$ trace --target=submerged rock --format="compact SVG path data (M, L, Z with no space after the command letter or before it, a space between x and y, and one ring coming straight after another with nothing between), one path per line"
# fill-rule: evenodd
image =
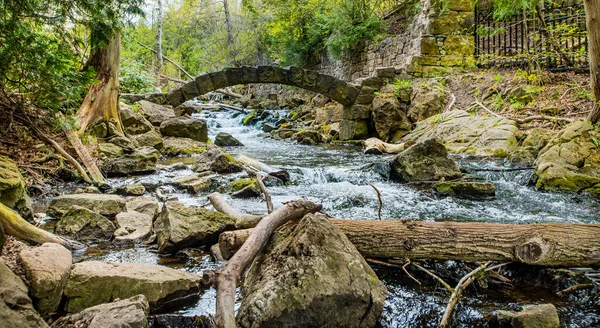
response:
M138 295L133 297L126 299L98 305L85 309L80 312L62 317L53 323L51 327L60 328L68 327L103 328L147 328L149 323L148 315L149 313L149 305L145 295Z
M406 114L391 88L385 88L374 99L372 105L372 118L375 128L375 129L381 140L388 142L395 142L410 131L412 127L412 125L408 119Z
M141 106L138 109L141 114L150 122L155 126L160 126L162 122L167 120L170 118L175 117L174 111L170 108L166 106L159 105L145 100L141 100L137 103Z
M523 305L521 311L510 311L498 310L496 313L496 318L499 327L511 328L556 328L560 327L560 322L556 307L551 304L542 304L538 305Z
M81 241L86 241L93 242L111 239L116 228L112 222L105 217L84 207L73 205L62 217L55 227L55 232L58 234Z
M135 174L142 174L156 172L156 164L160 154L155 148L149 147L136 148L133 153L129 154L113 159L106 161L102 167L102 169L109 177L130 175Z
M26 327L34 328L49 327L46 323L35 310L28 295L28 289L21 279L12 272L6 265L2 259L0 259L0 324L3 327Z
M418 143L410 147L394 157L390 163L392 170L392 178L401 182L438 181L443 180L452 180L461 178L462 174L454 161L448 157L448 153L445 147L440 142L435 139L429 139Z
M227 133L221 132L216 135L214 143L218 146L222 147L227 146L243 146L243 144L238 140L229 134Z
M156 234L158 243L158 250L162 253L171 253L187 247L204 245L212 243L217 239L219 234L224 231L234 229L236 220L224 214L199 207L192 206L188 207L178 202L170 201L164 204L161 212L154 223L154 230Z
M208 132L206 122L203 120L194 118L187 116L182 117L177 117L171 118L161 123L160 127L161 135L166 136L188 138L201 142L208 142Z
M292 136L292 139L298 141L298 143L302 144L311 145L315 145L321 143L322 139L322 138L321 134L317 131L313 130L303 130L296 133Z
M59 218L75 205L88 209L102 215L109 217L113 217L117 214L125 210L126 202L124 198L118 195L96 194L82 193L80 194L73 194L60 196L56 197L50 202L47 214L56 218Z
M210 171L206 171L201 173L197 173L177 179L173 184L179 188L184 189L192 193L196 193L201 192L208 191L212 186L216 177L215 173Z
M152 233L152 226L154 215L151 215L135 211L121 212L116 216L115 221L118 227L118 229L114 232L115 240L122 242L128 242L141 241Z
M484 157L505 157L517 143L517 135L519 131L514 121L496 117L490 117L471 115L468 112L460 110L456 110L442 113L418 122L414 130L401 139L403 142L407 141L420 142L433 138L438 138L451 153L462 153L473 156Z
M587 191L600 197L600 133L594 130L593 126L587 122L577 121L570 124L552 139L541 151L535 163L536 167L534 174L537 188L543 190Z
M161 153L166 156L172 157L176 156L198 154L203 153L207 151L207 144L203 142L196 141L188 138L175 138L172 137L164 139L163 144L163 148L161 149Z
M243 286L245 296L237 315L237 323L241 327L374 327L382 311L387 293L385 288L370 267L343 233L323 215L312 215L308 214L296 225L288 225L277 232L270 240L262 254L255 259L247 273Z
M200 172L211 171L219 173L230 173L243 171L241 166L232 156L220 148L213 145L208 145L208 151L205 152L196 157L196 160L192 168L196 172Z
M25 180L19 171L15 162L6 156L0 155L0 202L10 208L17 210L23 217L31 217L32 213L32 202L27 193L27 185Z
M151 312L161 311L183 303L188 303L196 299L200 284L200 276L182 271L158 265L130 263L112 263L93 261L85 261L74 265L64 291L64 295L66 299L66 311L71 313L80 311L86 308L104 303L110 302L118 298L123 299L141 294L145 296L149 303Z
M433 187L437 194L448 196L477 200L488 200L494 198L496 189L494 184L490 182L480 182L458 181L449 181L447 182L438 182Z

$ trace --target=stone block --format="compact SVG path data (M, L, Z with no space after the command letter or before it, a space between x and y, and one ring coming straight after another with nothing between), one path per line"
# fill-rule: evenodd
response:
M356 104L371 104L375 96L371 93L372 94L359 94L355 101Z
M243 66L242 68L243 74L243 82L244 84L253 83L259 83L258 70L256 67L247 66Z
M447 9L455 11L464 12L474 11L474 5L473 7L474 2L471 0L434 0L433 5L436 11L442 10L443 9Z
M340 131L339 136L340 140L350 140L362 138L368 136L368 125L367 121L359 121L349 120L343 119L340 123Z
M446 11L441 15L430 15L430 22L428 30L428 33L434 35L451 35L457 30L459 26L459 22L458 13L454 11Z
M320 74L318 72L310 70L305 70L304 77L303 87L308 89L311 90L315 90L316 88L319 77Z
M258 79L260 83L284 83L286 80L286 78L282 76L282 73L278 67L270 66L258 66Z
M362 87L368 87L379 90L383 85L383 79L380 77L371 77L364 79L361 84Z
M464 56L460 55L449 55L445 56L442 56L440 60L440 65L446 67L456 67L463 66L464 64Z
M236 85L243 84L243 69L241 68L228 68L224 69L227 80L231 86Z
M417 56L413 58L413 64L419 65L423 66L424 65L432 66L439 65L440 56Z
M421 40L421 54L426 55L439 55L439 49L435 37L422 37Z
M355 104L351 106L344 106L342 112L342 119L353 120L369 120L371 113L371 106L369 105Z
M230 86L229 81L228 83L227 77L224 71L221 71L217 72L209 73L209 76L215 89L215 90L223 88Z
M469 35L470 36L464 35L449 35L445 40L443 44L443 48L447 55L472 55L474 52L474 37Z
M181 87L181 91L183 96L186 101L194 98L198 96L199 96L199 91L198 89L195 81L190 81Z
M195 79L196 85L198 90L200 94L206 94L206 93L214 91L215 89L209 75L207 74L199 74Z
M375 70L377 78L378 77L387 78L393 78L395 75L395 68L393 67L379 67Z
M317 84L315 90L315 91L329 96L328 94L335 80L332 76L327 75L323 74L320 74L318 78Z
M181 90L182 89L174 89L176 90L171 90L167 95L167 99L170 105L175 106L173 107L177 106L185 101L183 94Z

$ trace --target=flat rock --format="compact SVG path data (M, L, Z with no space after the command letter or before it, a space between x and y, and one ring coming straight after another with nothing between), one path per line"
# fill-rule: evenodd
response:
M126 211L135 211L155 217L158 212L158 204L156 200L153 196L144 196L140 197L136 197L128 199L126 205Z
M146 191L144 186L140 183L136 183L134 184L126 185L119 188L117 188L116 192L122 195L131 196L143 196Z
M254 260L246 275L243 286L245 296L239 309L236 320L239 327L374 327L382 311L387 293L386 289L370 267L343 233L323 215L308 214L296 225L288 225L276 232L260 255Z
M416 128L401 139L401 142L410 141L417 143L433 138L437 138L442 142L449 152L456 153L462 153L473 156L482 157L506 157L512 148L517 145L517 136L519 132L515 122L507 119L490 116L482 116L472 115L465 111L458 110L441 113L418 122Z
M83 193L77 194L64 195L56 197L50 202L47 214L54 217L59 218L71 208L75 205L83 207L102 215L109 217L113 217L117 214L125 210L126 202L124 198L118 195L98 194Z
M560 322L556 307L551 304L541 304L537 305L523 305L521 311L510 311L498 310L496 313L496 318L500 327L527 328L556 328L560 327Z
M160 154L154 147L141 147L135 149L132 153L124 155L120 157L108 160L102 166L102 170L110 177L131 175L151 173L156 171L156 164Z
M214 183L216 176L214 172L208 171L200 173L196 173L177 179L173 184L177 187L188 191L195 194L196 193L207 191L211 188Z
M208 142L208 129L205 121L200 119L194 118L187 116L182 117L173 117L161 123L160 127L160 131L163 136L189 138L201 142Z
M142 106L140 105L134 106L125 106L120 109L120 113L121 121L125 130L128 135L137 135L145 133L153 129L152 123L147 120L142 114L136 112L131 108L138 108Z
M152 125L156 126L160 126L162 122L167 120L170 118L175 117L174 111L169 107L157 104L145 100L141 100L137 103L140 104L139 111Z
M141 241L147 237L152 233L152 223L155 216L135 211L121 212L116 216L115 221L118 228L114 233L115 239L116 241L125 242L130 242Z
M112 222L103 216L86 208L76 205L74 205L63 215L55 227L55 232L60 235L75 239L81 241L90 242L105 241L111 239L116 228Z
M19 258L25 271L30 287L30 293L33 298L34 306L43 317L48 317L49 314L57 311L61 300L64 288L68 279L72 264L72 257L71 252L61 245L52 243L46 243L41 246L23 249L19 254Z
M462 174L454 161L448 157L448 153L445 147L440 142L435 139L429 139L418 143L408 148L394 157L391 162L392 174L392 178L400 182L438 181L443 180L452 180L461 178Z
M80 311L86 308L104 303L110 302L118 298L123 299L142 294L146 297L149 303L151 312L163 311L174 306L193 301L198 294L201 276L157 265L129 263L112 263L93 261L85 261L74 265L64 291L64 295L66 299L66 311L71 313Z
M161 153L166 156L172 157L176 156L198 154L203 153L207 151L207 143L201 142L187 138L180 138L170 137L163 140L163 148L161 149Z
M221 232L235 228L236 220L226 215L200 207L192 206L188 207L173 201L169 201L164 204L161 212L154 223L154 230L157 237L159 253L170 253L188 247L210 244L214 243Z
M80 312L62 317L53 323L51 327L60 328L77 328L81 327L90 328L147 328L149 323L148 315L149 313L149 305L145 295L138 295L133 297L126 299L98 305L85 309Z
M450 181L446 182L439 182L434 184L433 188L439 195L476 200L488 200L494 198L496 189L494 184L490 182L454 181Z
M31 300L28 295L28 289L21 279L12 272L6 265L2 259L0 259L0 326L8 328L17 327L40 328L49 326L35 310Z

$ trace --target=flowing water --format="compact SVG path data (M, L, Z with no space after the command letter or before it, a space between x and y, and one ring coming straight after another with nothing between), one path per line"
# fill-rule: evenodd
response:
M438 197L427 191L389 181L384 176L386 163L392 157L388 155L364 155L358 146L339 144L310 146L266 138L260 129L261 123L254 126L242 126L242 113L228 111L195 113L207 122L211 139L219 132L228 132L246 146L226 148L234 155L244 155L290 171L292 184L268 186L276 208L286 201L302 198L323 204L324 211L333 217L353 219L377 219L378 200L376 192L369 184L373 184L381 191L383 203L382 217L434 221L471 221L526 224L548 222L600 223L600 203L580 195L537 192L529 183L533 170L501 171L502 162L455 157L462 170L472 175L475 179L493 182L497 187L496 200L476 201ZM516 285L514 289L483 289L471 286L454 316L457 327L486 326L487 318L492 310L507 307L514 303L554 303L559 309L565 327L588 327L600 325L600 311L597 304L577 306L542 289ZM420 287L399 270L375 267L376 271L390 292L380 323L382 327L435 327L445 308L448 296L446 291L433 283L424 284ZM218 267L204 250L183 251L172 257L162 257L150 248L140 247L121 249L100 246L90 248L78 257L105 261L161 264L196 273ZM161 185L162 191L188 205L206 205L208 193L194 196L169 187L169 182L193 172L188 166L173 166L180 158L163 162L156 175L110 180L113 187L139 182L149 185ZM177 311L183 315L200 315L213 313L216 292L207 288L196 305ZM226 197L232 206L244 212L259 214L267 211L263 199L233 199ZM245 175L241 173L221 177L223 183ZM447 267L452 268L454 262L447 262ZM422 277L423 283L429 279Z

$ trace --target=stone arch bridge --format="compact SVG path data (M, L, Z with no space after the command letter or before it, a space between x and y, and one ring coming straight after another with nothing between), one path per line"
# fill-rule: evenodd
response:
M255 67L245 66L237 68L227 68L217 72L200 74L193 80L176 89L170 91L167 95L167 100L171 105L176 106L197 96L226 87L243 84L264 83L281 84L288 85L316 92L326 96L345 106L350 106L354 104L360 92L358 88L344 81L329 75L297 67L280 68L273 66L259 66Z

